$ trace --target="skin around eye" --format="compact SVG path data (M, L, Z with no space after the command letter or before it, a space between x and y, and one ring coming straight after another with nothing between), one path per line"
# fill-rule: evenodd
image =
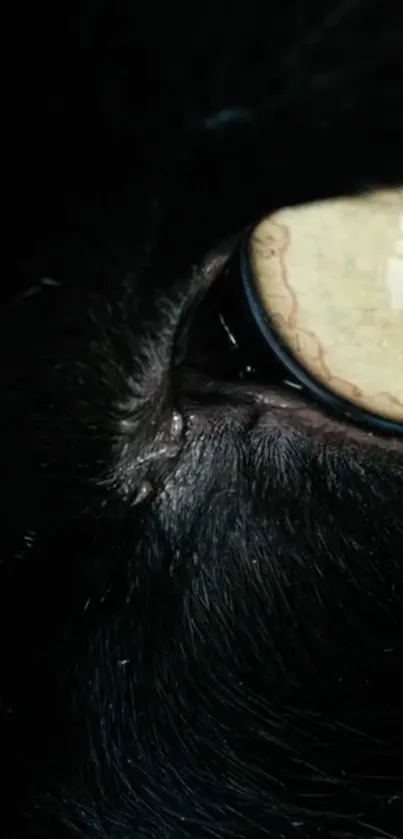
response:
M251 235L249 255L255 289L271 328L288 352L308 375L334 395L365 411L395 422L403 422L403 188L370 192L357 197L339 198L281 210L261 222Z

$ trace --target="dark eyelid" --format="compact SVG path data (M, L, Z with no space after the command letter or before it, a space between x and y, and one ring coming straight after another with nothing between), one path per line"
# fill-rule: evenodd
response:
M208 297L215 317L219 323L222 335L222 340L228 368L221 358L223 367L239 381L249 381L269 386L279 384L283 387L302 391L308 403L316 404L331 417L337 418L384 435L403 436L403 424L369 414L344 400L314 381L293 358L270 328L267 317L254 292L248 253L249 229L238 243L228 262L212 287ZM190 314L189 322L196 314L197 305ZM203 306L205 301L199 301L198 305Z

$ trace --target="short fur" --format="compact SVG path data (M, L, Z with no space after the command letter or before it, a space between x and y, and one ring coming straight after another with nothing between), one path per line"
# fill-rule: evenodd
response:
M27 62L11 139L25 136L26 151L16 164L18 250L2 309L2 557L0 569L1 658L0 713L3 836L27 839L293 839L400 839L403 835L403 448L323 423L309 428L290 410L269 407L264 397L272 383L224 378L224 360L190 308L213 288L232 245L227 239L279 206L403 181L403 6L365 0L205 3L182 8L87 2L63 15L36 7L24 24L21 51Z

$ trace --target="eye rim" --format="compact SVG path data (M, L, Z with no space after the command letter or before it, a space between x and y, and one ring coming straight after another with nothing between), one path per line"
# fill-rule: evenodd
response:
M342 397L337 396L329 389L315 380L293 356L270 323L270 319L258 297L250 258L251 242L251 231L249 230L241 243L239 253L241 286L244 302L257 329L262 338L262 342L297 382L303 387L305 392L317 401L322 408L328 408L335 416L383 434L403 436L403 423L398 423L360 408Z

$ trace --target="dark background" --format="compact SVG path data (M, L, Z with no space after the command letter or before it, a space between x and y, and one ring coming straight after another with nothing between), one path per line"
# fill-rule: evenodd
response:
M78 2L15 4L5 12L3 21L4 87L3 112L3 206L5 221L6 278L2 290L6 295L47 275L68 283L106 285L152 252L156 277L168 276L174 225L180 245L175 250L175 271L180 270L178 248L185 268L218 240L248 223L259 213L280 203L359 188L379 182L402 182L403 174L402 4L375 0L284 0L187 4L165 4L85 0ZM213 119L222 109L235 109L240 119Z

